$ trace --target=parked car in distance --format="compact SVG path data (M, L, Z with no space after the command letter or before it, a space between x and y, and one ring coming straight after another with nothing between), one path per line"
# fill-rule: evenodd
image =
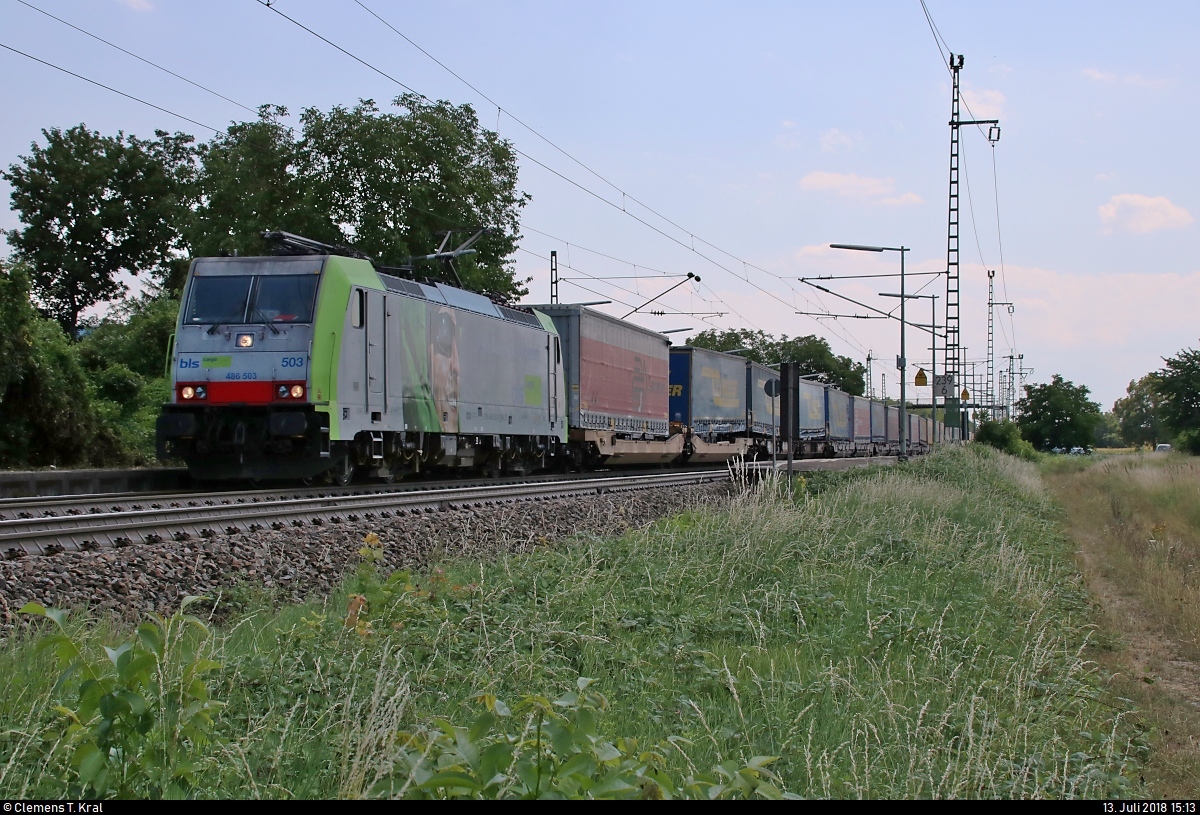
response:
M1156 446L1154 452L1158 453L1163 452L1170 452L1172 448L1171 444L1167 443L1161 443Z
M1086 448L1076 446L1070 449L1070 455L1084 455L1088 452L1084 449Z

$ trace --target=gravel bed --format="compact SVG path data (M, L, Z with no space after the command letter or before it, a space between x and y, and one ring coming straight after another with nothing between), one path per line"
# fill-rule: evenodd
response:
M418 567L442 556L485 556L499 552L521 552L578 534L615 535L691 507L713 503L732 493L732 484L722 483L504 504L355 522L193 539L0 561L0 635L21 623L15 611L31 600L57 608L88 608L93 613L130 621L140 620L148 610L170 615L185 595L212 595L240 583L256 583L278 592L282 602L327 596L359 562L363 538L369 532L377 533L383 544L387 569Z

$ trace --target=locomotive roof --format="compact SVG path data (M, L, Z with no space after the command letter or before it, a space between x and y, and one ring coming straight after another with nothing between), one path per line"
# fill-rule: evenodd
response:
M415 281L375 269L380 281L388 291L507 321L521 324L541 330L546 330L537 316L528 311L495 303L485 296L441 283ZM281 255L195 258L192 269L202 275L261 273L268 267L282 264L291 267L287 270L317 273L323 270L326 262L332 258L354 262L371 263L365 260L338 255L305 254L301 255Z

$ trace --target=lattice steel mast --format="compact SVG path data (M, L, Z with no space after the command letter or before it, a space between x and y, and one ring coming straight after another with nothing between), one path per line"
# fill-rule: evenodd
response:
M948 226L946 320L947 343L945 371L951 382L957 383L964 372L960 339L959 201L960 127L965 126L998 125L998 120L960 120L960 72L964 64L964 55L950 54L949 65L952 75L952 115L949 123L951 131L950 171L948 206ZM962 428L961 404L957 397L946 401L946 425ZM989 128L989 142L999 139L999 127Z
M951 54L949 60L952 77L952 101L950 159L946 301L946 334L945 373L952 384L960 381L960 333L959 206L960 73L964 62L964 56ZM953 384L951 390L952 396L945 401L945 419L948 426L958 428L960 423L958 394Z

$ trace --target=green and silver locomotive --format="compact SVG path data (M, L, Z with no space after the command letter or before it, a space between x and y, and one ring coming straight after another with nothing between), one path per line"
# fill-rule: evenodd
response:
M467 468L488 473L523 472L552 465L567 441L562 351L552 320L535 310L511 308L461 288L404 278L364 259L333 254L302 254L293 256L201 258L191 264L170 356L172 395L157 423L158 456L185 460L193 476L202 479L328 479L345 484L355 475L386 480L433 467Z

